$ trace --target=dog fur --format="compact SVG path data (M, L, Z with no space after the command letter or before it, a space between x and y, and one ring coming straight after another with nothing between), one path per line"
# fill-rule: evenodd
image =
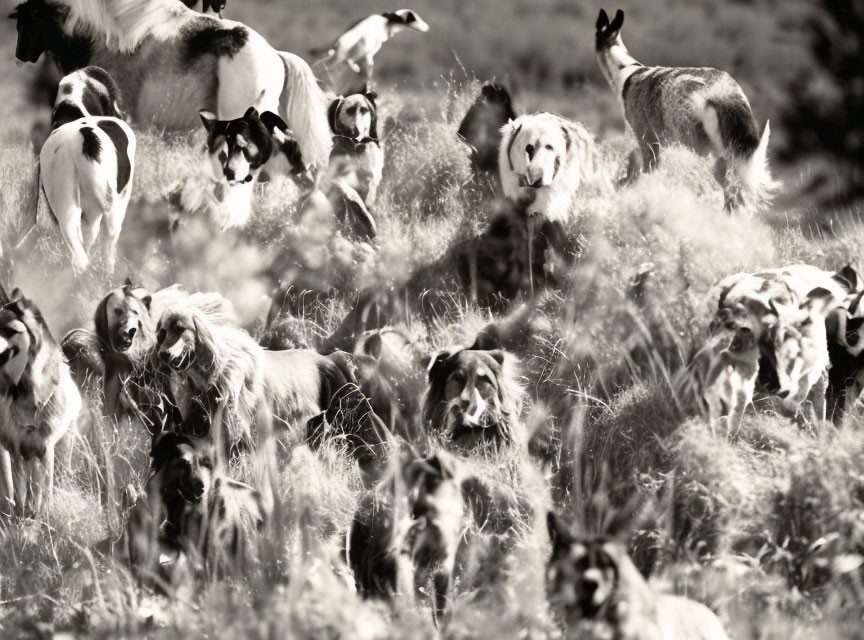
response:
M55 445L68 433L77 432L77 420L82 407L82 399L59 348L35 303L25 297L19 289L15 289L0 314L0 458L6 491L6 506L16 505L20 513L37 513L52 500L55 468Z
M504 195L514 201L520 198L522 189L527 188L535 191L535 198L528 208L528 215L536 215L551 222L565 222L571 219L574 196L580 186L595 170L595 145L593 137L583 125L550 113L537 113L518 117L502 127L498 161L498 167Z
M486 350L460 349L441 351L432 358L428 372L428 385L423 407L423 421L429 432L445 446L465 451L480 450L488 448L521 451L528 442L520 416L525 393L518 383L517 365L514 357L500 350Z
M713 174L723 190L727 209L746 208L755 211L768 205L779 184L772 179L768 168L767 151L770 128L767 122L760 138L750 105L740 86L725 72L710 68L650 67L637 62L628 52L620 35L625 13L619 9L612 22L601 8L596 25L596 50L600 68L619 100L626 120L639 143L639 152L632 154L627 179L634 179L639 171L651 171L658 165L662 146L675 142L686 145L701 155L713 154L716 160Z
M567 638L588 637L586 625L603 624L608 628L610 636L624 640L668 640L674 638L688 638L696 640L726 640L727 636L720 621L712 611L702 604L683 597L655 594L632 562L623 543L613 537L575 537L551 512L547 520L552 549L547 568L546 591L553 613Z
M333 135L333 148L331 152L328 172L332 180L347 184L356 191L369 209L376 204L378 188L381 182L384 162L384 155L378 133L378 118L377 95L371 92L334 98L328 109L328 119Z
M495 82L484 83L479 95L466 114L460 124L457 134L470 148L470 159L475 180L479 182L492 181L494 191L500 190L500 177L498 165L498 159L503 127L517 118L509 91L503 85Z

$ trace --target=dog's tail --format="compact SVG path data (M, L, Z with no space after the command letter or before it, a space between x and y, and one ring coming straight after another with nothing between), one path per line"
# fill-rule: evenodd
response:
M731 155L733 189L738 190L734 197L737 201L732 204L753 212L766 208L781 185L781 183L773 179L770 173L767 155L767 150L770 134L770 125L767 121L758 144L751 154L742 156Z
M301 57L285 52L278 52L285 66L285 82L280 102L281 114L297 138L305 165L315 165L320 171L327 167L332 144L332 136L327 119L327 106L326 97L320 87L318 81L309 65Z

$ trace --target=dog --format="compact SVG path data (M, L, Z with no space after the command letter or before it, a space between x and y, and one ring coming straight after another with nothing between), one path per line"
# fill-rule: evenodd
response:
M321 66L332 82L334 72L338 73L345 64L353 73L364 77L366 88L371 88L373 79L374 57L386 41L403 30L412 30L420 32L429 32L429 25L414 11L402 9L397 11L371 15L361 20L350 27L326 50L326 56L317 62L315 66ZM321 52L313 50L312 55L317 55Z
M482 86L480 94L471 106L461 122L457 132L458 137L469 146L471 166L475 181L481 184L491 183L494 192L500 191L501 182L498 167L498 158L503 128L512 120L517 118L509 91L503 85L496 82L489 82Z
M7 300L3 291L4 305L0 311L0 454L0 463L7 492L7 506L15 505L22 514L37 513L53 499L56 445L65 435L77 432L77 422L82 406L81 396L59 348L35 303L25 297L20 289L15 289Z
M683 597L655 594L631 560L623 543L612 537L593 536L584 538L575 536L567 529L555 514L550 512L548 516L548 528L551 545L551 554L547 565L546 590L551 609L567 638L588 637L589 625L604 625L609 632L609 636L626 640L663 640L671 638L688 638L703 640L726 640L727 636L718 617L703 604Z
M40 205L37 210L37 225L46 231L58 227L72 254L73 267L80 272L86 270L90 263L89 253L101 231L108 270L113 271L116 255L116 248L132 189L136 140L131 128L120 118L117 86L105 71L96 67L88 67L62 78L52 118L53 130L43 146L40 155L40 195Z
M403 453L389 476L385 478L361 500L346 539L346 554L358 590L364 597L388 599L398 595L412 601L429 603L436 626L445 627L449 616L449 602L456 579L463 578L466 559L478 545L479 533L489 533L495 541L492 561L500 563L507 549L504 541L514 529L512 495L474 472L461 460L441 450L422 456L413 451Z
M520 416L525 393L517 381L515 358L500 349L490 351L458 348L439 352L431 360L427 375L428 385L423 405L423 421L429 432L445 446L464 451L487 449L520 450L526 445L526 437Z
M504 195L514 201L520 200L522 188L534 189L535 197L528 210L529 217L537 215L542 219L554 222L566 222L571 218L574 195L586 178L594 173L595 144L593 137L583 125L550 113L537 113L518 117L501 128L501 142L499 147L498 168Z
M162 553L184 554L192 560L195 566L210 575L242 572L254 557L256 535L269 517L265 502L260 492L246 484L229 478L219 466L213 444L207 440L167 431L158 438L151 451L151 472L145 487L145 494L133 506L127 523L126 538L130 562L140 578L155 577Z
M652 67L641 64L630 55L620 36L625 12L618 10L612 22L601 8L596 24L596 53L601 70L618 98L628 124L639 144L639 151L631 154L627 180L633 180L640 171L650 172L659 164L661 146L674 142L684 144L703 156L713 154L716 158L713 175L723 190L727 210L742 208L756 210L766 207L780 185L771 178L767 160L767 148L771 128L767 122L760 138L750 105L742 89L728 73L710 68Z
M191 9L206 15L213 15L221 18L222 12L225 9L227 2L226 0L182 0L185 5Z
M347 184L356 191L369 209L376 204L377 193L382 177L384 156L378 134L378 112L375 93L367 92L334 99L328 109L328 118L333 136L333 148L331 152L328 172L332 180Z
M179 185L169 197L175 198L183 210L193 213L207 211L215 216L222 230L245 226L250 217L254 184L265 165L272 166L277 160L286 162L291 168L282 172L299 176L307 171L299 145L280 116L270 111L259 112L255 107L249 107L242 117L231 120L218 120L212 112L202 111L198 114L207 133L205 149L206 162L201 172L191 176Z
M227 452L236 452L255 447L259 439L254 429L259 409L272 411L273 416L297 442L302 436L302 428L309 419L327 409L332 398L349 382L337 364L316 352L303 350L269 351L261 348L248 333L230 323L218 323L192 303L178 302L164 309L157 326L156 345L152 356L155 366L171 378L171 388L185 423L208 424L207 417L213 416L220 403L226 403L221 434L206 430L191 435L220 439Z

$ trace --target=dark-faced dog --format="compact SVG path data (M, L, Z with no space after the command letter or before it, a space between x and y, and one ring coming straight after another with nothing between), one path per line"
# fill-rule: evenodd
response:
M213 178L217 180L225 179L229 184L246 183L254 181L265 164L273 157L281 153L289 160L294 173L301 173L304 169L298 143L290 137L287 124L277 115L268 111L260 113L254 107L250 107L241 118L229 121L219 120L210 112L202 110L199 114L207 133L207 152Z
M59 84L51 120L52 130L85 116L108 116L123 119L119 104L120 100L119 89L113 78L102 67L88 66L63 77Z
M423 409L424 423L431 433L442 440L445 445L464 450L478 449L490 445L496 448L522 447L525 443L520 414L524 391L517 383L510 356L499 350L490 351L467 349L442 351L434 357L428 370L428 386Z
M146 495L133 506L127 527L127 538L131 563L140 577L150 577L156 572L160 554L166 552L183 552L198 566L212 573L222 573L248 566L249 554L254 547L254 535L266 519L266 511L260 493L247 485L228 478L218 467L214 447L208 440L167 432L157 440L151 452L151 475L146 485Z
M491 181L496 191L500 191L500 178L498 172L498 159L501 137L501 129L511 120L517 117L509 92L502 84L491 82L483 85L480 94L470 108L460 124L457 134L471 149L470 158L475 180L484 180Z

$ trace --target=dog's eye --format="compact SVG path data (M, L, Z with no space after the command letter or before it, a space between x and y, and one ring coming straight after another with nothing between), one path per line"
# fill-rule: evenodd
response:
M201 466L207 469L211 469L212 471L212 462L210 458L209 457L205 457L200 460L200 466Z
M114 309L114 314L119 317L123 315L123 310L119 308L115 308L117 309Z
M546 146L545 144L545 149L549 151L552 151L553 149L552 145L548 144Z
M223 151L219 153L218 158L221 163L224 163L227 159L227 154Z
M171 466L176 468L180 468L185 466L188 464L186 459L181 457L180 457L173 459L171 462Z

